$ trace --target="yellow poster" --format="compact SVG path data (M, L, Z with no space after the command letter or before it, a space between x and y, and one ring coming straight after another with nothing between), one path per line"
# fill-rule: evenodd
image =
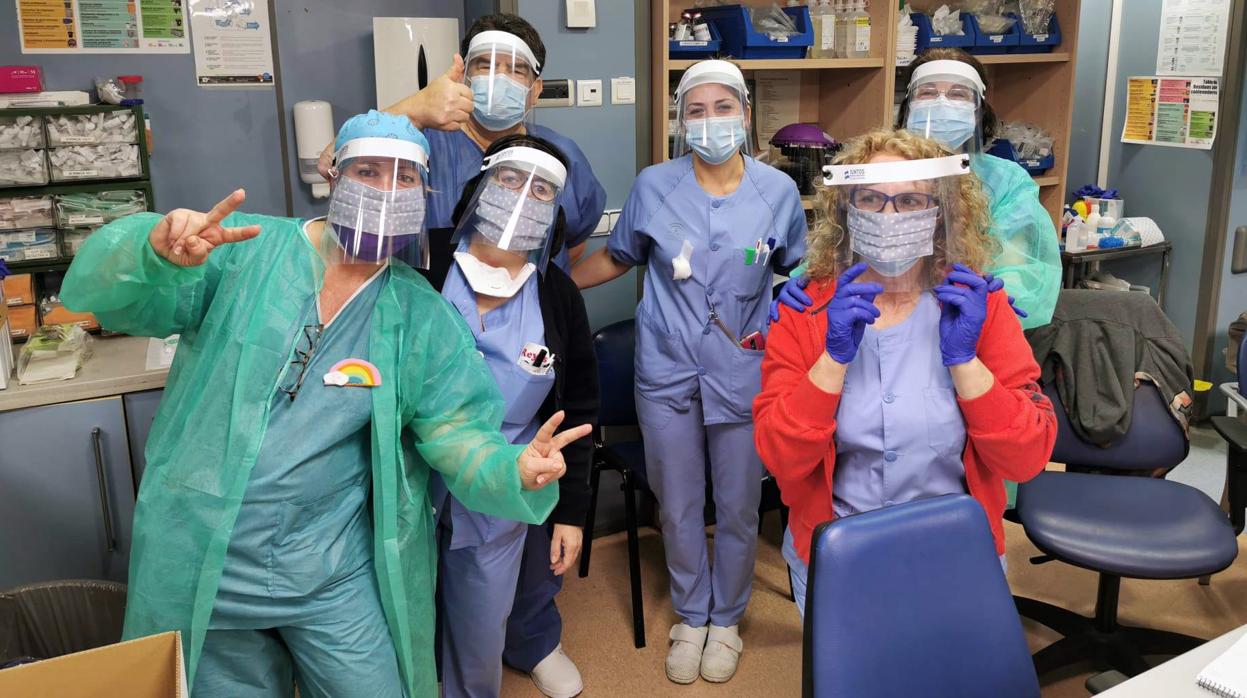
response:
M190 49L184 0L15 0L22 53L28 54L49 53L187 53Z

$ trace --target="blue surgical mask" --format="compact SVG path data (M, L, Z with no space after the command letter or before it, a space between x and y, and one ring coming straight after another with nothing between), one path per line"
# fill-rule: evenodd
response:
M932 138L954 150L958 150L975 134L977 127L977 118L975 105L971 102L951 101L942 96L937 99L911 103L907 119L906 129L915 134Z
M691 120L685 123L685 140L688 146L700 156L705 162L716 165L725 162L739 150L745 141L745 132L743 116L738 115Z
M504 75L494 75L492 83L488 75L472 77L470 83L473 94L474 114L478 122L490 131L503 131L516 125L523 119L528 109L527 103L529 88L511 78Z

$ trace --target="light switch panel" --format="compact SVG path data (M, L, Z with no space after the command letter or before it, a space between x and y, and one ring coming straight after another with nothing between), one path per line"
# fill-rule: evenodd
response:
M596 80L580 80L576 81L577 93L577 106L602 106L602 81L598 79Z

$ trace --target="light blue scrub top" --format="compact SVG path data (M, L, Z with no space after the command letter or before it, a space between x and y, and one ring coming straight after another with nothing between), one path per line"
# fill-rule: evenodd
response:
M839 517L932 496L966 492L963 455L966 433L949 369L943 365L939 348L940 305L931 293L923 293L911 315L903 323L880 331L867 327L855 359L849 364L838 410L835 435L836 457L833 488L833 511Z
M292 613L310 616L329 611L316 606L315 594L370 567L373 543L371 515L368 505L371 482L371 389L325 385L323 377L338 362L347 358L368 360L372 311L388 270L382 270L362 287L321 332L296 399L277 389L272 398L268 425L230 540L211 623L214 630L272 626L265 620L280 617L290 621ZM277 384L280 388L294 388L301 366L288 362ZM319 323L316 297L307 300L304 325ZM302 330L291 339L292 349L308 350L308 343Z
M452 265L443 286L442 294L461 314L475 337L477 344L498 385L507 407L501 430L511 444L527 443L535 437L541 425L537 413L554 385L556 367L544 375L537 375L520 366L517 361L525 344L530 343L545 346L544 324L538 296L538 273L533 273L517 293L505 303L481 316L474 293L457 263ZM449 493L440 475L434 473L430 483L430 498L442 516L450 514L453 530L450 549L479 546L510 529L510 524L525 526L519 522L503 522L493 517L468 510Z
M683 410L700 394L706 424L751 422L751 404L760 389L762 352L740 348L739 340L755 331L765 331L774 267L794 267L805 253L806 219L794 181L778 170L746 156L744 174L737 190L725 197L709 196L696 181L690 155L646 168L638 176L607 244L612 258L632 266L647 265L643 297L637 309L636 386L646 398ZM691 278L675 281L672 260L680 255L685 240L692 244ZM769 261L747 265L745 249L774 239ZM710 318L712 308L728 331Z
M587 240L600 221L606 202L605 190L595 176L585 155L572 140L544 126L531 125L526 128L529 134L548 140L564 154L569 163L566 182L558 198L566 219L565 245L552 260L564 271L569 270L567 249ZM426 129L425 133L430 145L430 187L427 206L427 224L429 228L453 228L452 215L467 182L480 173L484 152L463 130L447 131Z

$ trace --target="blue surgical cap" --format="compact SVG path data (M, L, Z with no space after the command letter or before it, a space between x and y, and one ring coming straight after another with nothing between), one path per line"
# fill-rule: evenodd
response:
M356 115L347 120L338 132L334 148L336 153L349 141L361 138L388 138L406 141L417 144L426 154L429 150L429 143L420 130L413 125L408 117L374 110Z

